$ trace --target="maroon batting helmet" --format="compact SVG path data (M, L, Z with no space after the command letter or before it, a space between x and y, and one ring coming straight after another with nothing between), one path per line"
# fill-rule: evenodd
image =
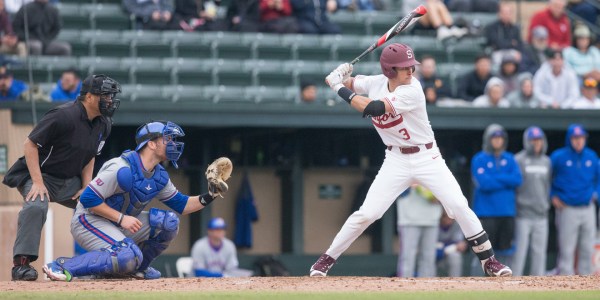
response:
M380 62L382 71L385 76L389 78L394 78L397 72L392 68L397 67L410 67L421 64L415 59L414 51L407 45L397 43L393 43L385 47L380 57Z

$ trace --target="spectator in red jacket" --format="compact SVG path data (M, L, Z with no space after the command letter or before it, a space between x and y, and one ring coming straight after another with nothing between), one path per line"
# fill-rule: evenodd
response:
M560 50L571 45L571 27L570 22L565 13L566 0L549 0L547 8L536 13L532 18L529 27L528 41L531 43L533 28L539 25L544 27L548 30L549 36L548 42L551 49Z
M260 13L261 31L277 33L298 33L298 25L295 18L292 14L292 7L289 0L260 0Z

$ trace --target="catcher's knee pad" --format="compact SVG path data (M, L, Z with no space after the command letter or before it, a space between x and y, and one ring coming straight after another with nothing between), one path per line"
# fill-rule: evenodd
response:
M125 274L134 272L142 263L143 257L141 249L136 245L134 241L126 237L123 241L117 243L110 248L106 248L98 250L91 251L72 258L59 258L56 262L73 276L99 275L118 274Z
M179 219L176 213L172 211L158 209L156 208L151 208L149 211L149 222L151 230L149 240L154 240L159 243L167 243L174 239L178 232Z

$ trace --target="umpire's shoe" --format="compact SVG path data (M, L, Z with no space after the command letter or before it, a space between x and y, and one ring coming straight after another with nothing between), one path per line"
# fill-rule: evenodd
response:
M38 276L38 272L30 264L30 259L28 256L20 255L13 258L12 278L13 281L33 281L37 280Z
M331 267L335 264L336 260L330 256L326 254L322 254L315 264L312 265L310 271L310 277L323 277L327 276L327 273Z
M512 270L507 266L501 263L493 256L492 256L484 263L483 268L486 275L493 277L507 277L512 276Z
M54 261L44 266L43 267L43 271L48 277L50 279L53 281L66 281L68 282L72 280L72 277L70 273L62 268L56 261Z
M138 270L137 272L133 274L133 278L143 280L149 280L158 279L162 276L161 275L160 271L157 270L152 267L148 267L147 269L142 271Z

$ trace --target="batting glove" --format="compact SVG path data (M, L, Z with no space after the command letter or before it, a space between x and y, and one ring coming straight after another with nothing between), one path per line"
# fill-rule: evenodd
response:
M337 94L337 92L340 88L344 87L343 83L343 74L336 69L337 70L332 71L326 78L326 82Z
M348 63L344 63L337 67L336 70L337 70L342 74L343 78L342 83L346 83L350 78L351 75L353 71L353 65Z

